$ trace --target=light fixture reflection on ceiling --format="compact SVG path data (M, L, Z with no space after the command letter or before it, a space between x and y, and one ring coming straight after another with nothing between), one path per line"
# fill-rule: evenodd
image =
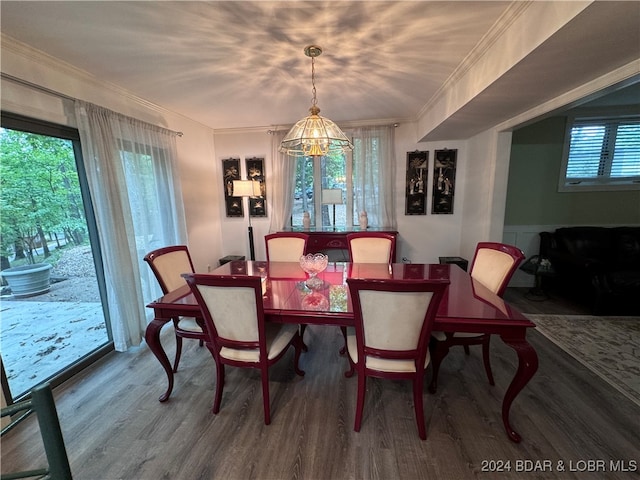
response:
M311 58L312 66L312 91L313 95L312 104L309 110L310 115L297 122L283 139L280 145L280 151L294 157L312 156L321 156L333 153L339 153L353 149L353 144L336 124L332 121L319 115L320 110L317 104L315 81L315 67L314 59L322 53L322 48L311 44L304 49L305 54Z

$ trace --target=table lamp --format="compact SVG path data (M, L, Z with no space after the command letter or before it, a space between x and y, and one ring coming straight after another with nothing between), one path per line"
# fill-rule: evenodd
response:
M233 196L246 198L253 197L257 197L261 196L260 183L252 180L233 180ZM250 258L253 262L255 258L253 231L251 223L251 213L248 205L247 210L249 222L248 231L250 254Z
M336 226L336 204L343 204L342 189L322 189L321 197L322 199L322 204L326 204L333 205L333 225L334 231Z

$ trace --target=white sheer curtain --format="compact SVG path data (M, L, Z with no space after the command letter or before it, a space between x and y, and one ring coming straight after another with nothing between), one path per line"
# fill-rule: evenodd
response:
M177 171L175 133L165 129L139 121L83 101L76 101L75 108L81 140L83 158L100 239L107 294L107 300L115 349L121 351L141 343L150 313L144 306L161 293L149 268L144 265L143 257L149 251L162 246L186 243L186 230L183 206Z
M368 224L373 227L380 227L397 228L397 224L395 212L395 199L393 191L394 185L396 164L395 157L394 136L395 128L391 126L371 126L351 129L354 145L352 164L353 168L354 198L356 210L358 214L364 210L368 216Z
M272 168L273 176L269 186L271 204L270 209L271 215L270 232L275 232L280 231L287 226L293 209L293 192L295 184L296 164L296 159L280 152L279 149L280 143L288 131L272 131L272 142L271 146L273 163Z

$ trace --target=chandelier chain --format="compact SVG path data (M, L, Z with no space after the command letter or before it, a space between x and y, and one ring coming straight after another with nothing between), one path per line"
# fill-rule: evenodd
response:
M311 71L312 73L311 77L312 81L312 92L313 96L312 101L312 106L316 106L317 104L316 92L315 81L315 59L312 55L311 59L312 67Z

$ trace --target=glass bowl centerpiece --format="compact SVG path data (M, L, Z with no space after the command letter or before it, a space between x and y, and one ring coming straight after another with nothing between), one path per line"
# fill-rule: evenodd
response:
M317 278L317 274L325 270L328 263L328 256L321 253L314 254L308 254L300 257L300 267L307 273L309 277L305 282L306 286L312 289L321 287L324 284L322 279Z

